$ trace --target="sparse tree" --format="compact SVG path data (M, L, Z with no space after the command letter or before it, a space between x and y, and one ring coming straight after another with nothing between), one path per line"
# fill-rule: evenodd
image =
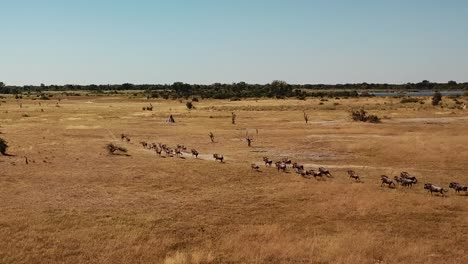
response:
M195 108L192 102L186 102L186 106L188 110L189 109L190 110Z
M249 147L251 147L252 141L253 143L253 138L249 136L246 137L246 138L248 146Z

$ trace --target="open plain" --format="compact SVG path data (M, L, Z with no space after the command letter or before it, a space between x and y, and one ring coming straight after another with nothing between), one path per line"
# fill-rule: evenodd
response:
M0 136L9 142L8 156L0 156L0 263L466 263L468 259L468 195L447 188L452 181L468 184L468 111L455 109L453 100L444 96L443 108L431 106L430 97L420 97L424 103L400 103L400 98L387 97L336 99L279 100L269 99L235 101L219 100L202 100L194 103L195 109L188 110L184 100L149 100L125 95L64 97L58 94L50 100L40 100L4 98L0 106ZM309 168L327 167L334 177L323 180L305 179L289 168L285 174L263 164L263 155L276 161L287 157ZM163 143L173 147L180 143L201 153L198 159L187 153L180 157L159 157L154 151L143 148L139 141ZM420 180L413 188L381 186L380 176L384 174L392 178L406 170ZM383 118L380 124L352 122L349 111L362 108ZM427 181L450 190L445 196L428 193L423 187ZM128 149L128 155L109 155L105 148L110 142ZM346 171L350 169L356 171L362 179L360 183L349 180ZM214 162L213 153L224 154L225 162ZM120 141L121 133L129 134L130 143ZM171 113L177 122L172 124L165 122ZM154 106L153 112L141 110L150 103ZM251 169L252 162L260 166L260 172ZM303 111L309 115L309 124L304 123ZM231 112L236 114L236 124L231 124ZM246 137L253 138L252 147L247 146ZM211 131L214 135L214 144L209 137Z

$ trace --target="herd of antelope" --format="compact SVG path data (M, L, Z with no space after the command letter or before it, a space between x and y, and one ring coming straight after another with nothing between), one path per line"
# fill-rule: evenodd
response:
M317 170L311 169L305 169L304 165L299 164L288 158L283 158L280 160L275 162L271 159L267 157L263 157L263 161L266 167L273 167L274 164L278 172L287 172L289 168L293 169L295 173L307 179L315 178L317 180L325 180L325 177L330 178L334 178L328 169L320 166ZM145 141L141 141L140 144L146 149L155 151L157 155L168 157L181 157L185 154L191 154L192 157L198 158L199 153L196 149L192 149L189 153L184 145L179 144L174 148L169 147L167 144L159 143L149 143ZM381 175L381 187L386 185L390 188L396 188L397 185L408 188L411 188L418 183L417 178L407 172L401 172L400 176L396 176L392 179L385 175ZM448 190L430 183L424 183L424 189L431 193L440 193L443 197ZM457 193L464 192L468 195L468 187L456 182L451 182L448 187L452 189ZM353 170L348 170L347 173L350 180L357 182L361 182L361 177ZM224 162L224 155L216 153L211 156L217 161ZM260 166L254 163L251 164L251 169L260 172ZM121 136L122 141L130 142L130 137L123 133Z

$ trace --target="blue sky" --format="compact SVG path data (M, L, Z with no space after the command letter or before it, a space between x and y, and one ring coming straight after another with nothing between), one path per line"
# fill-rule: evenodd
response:
M456 0L316 0L153 0L112 0L0 0L0 80L8 84L65 84L150 83L171 83L177 81L192 83L236 82L265 83L278 79L293 83L347 83L366 82L395 83L418 82L424 79L441 82L452 80L460 82L468 81L468 1Z

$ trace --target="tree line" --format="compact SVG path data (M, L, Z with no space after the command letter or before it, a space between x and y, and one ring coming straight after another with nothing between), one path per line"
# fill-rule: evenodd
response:
M370 95L365 91L382 90L407 91L418 90L468 90L468 83L459 83L452 81L445 83L434 83L426 80L418 83L396 84L377 84L369 83L347 84L289 84L283 81L276 81L266 84L250 84L243 82L228 84L216 83L208 85L196 84L189 84L181 82L176 82L172 84L130 84L132 83L101 85L74 85L70 84L64 85L39 85L9 86L0 81L0 94L10 94L41 93L45 91L88 91L94 93L129 91L135 90L144 92L148 97L157 98L161 97L166 99L173 98L186 98L196 96L203 98L225 99L267 97L271 98L275 98L298 97L296 98L331 96L337 96L356 97L360 95Z

